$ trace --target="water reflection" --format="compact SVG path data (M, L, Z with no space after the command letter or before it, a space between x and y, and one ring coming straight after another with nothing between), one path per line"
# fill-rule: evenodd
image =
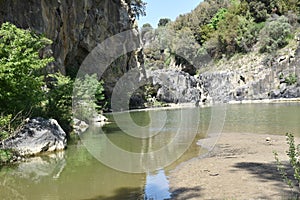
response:
M49 179L54 181L59 178L64 169L66 165L65 152L61 151L56 153L40 156L29 158L25 161L18 164L12 167L2 167L0 175L0 199L28 199L31 197L26 195L26 190L33 185L44 184L44 181Z
M128 113L122 113L118 114L118 123L113 123L108 125L104 128L94 128L82 135L81 140L92 155L102 163L116 170L132 173L142 173L156 170L165 167L178 159L190 146L199 132L200 113L198 109L189 109L162 111L148 111L149 115L158 117L151 118L152 123L148 126L144 126L138 130L131 123L127 121ZM161 112L165 113L167 119L162 127L159 116ZM143 118L137 118L138 122L143 120ZM135 133L130 135L126 134L128 132Z
M149 173L147 174L145 190L145 200L168 199L171 198L171 194L169 191L169 182L165 174L165 171L162 169L154 173Z
M291 132L299 136L300 136L300 103L276 103L274 104L256 104L234 105L229 105L227 110L226 123L223 132L241 132L261 134L284 134L287 132Z
M185 116L191 116L180 131L183 142L189 139L190 126L194 126L193 113L199 113L200 117L198 133L187 151L175 162L171 165L158 171L138 174L123 173L110 168L102 164L89 153L81 141L68 144L68 149L64 152L41 157L36 157L18 165L0 168L0 199L25 199L32 200L47 199L51 200L62 199L102 199L106 200L123 199L152 199L169 198L167 174L173 169L183 162L200 155L203 150L196 144L198 140L204 137L208 129L211 118L211 108L200 108L201 112L190 109L185 109ZM272 104L238 105L228 105L224 132L246 132L255 133L282 134L288 131L300 134L300 104L295 103L293 104ZM99 127L92 128L84 134L87 140L92 143L99 139L105 134L109 141L126 150L133 152L143 152L145 153L157 150L169 143L176 134L178 123L178 110L167 111L168 116L168 120L166 124L159 135L156 135L147 140L128 136L121 131L113 122L102 129L104 133L99 132ZM149 165L154 164L159 165L160 160L173 156L184 146L179 141L175 147L166 149L162 157L151 157ZM132 112L131 114L134 120L144 126L149 118L147 112ZM104 140L99 140L95 145L95 151L101 152L101 149L108 149ZM121 164L131 161L125 159L123 160L116 157L114 159ZM156 127L151 127L150 131L155 131ZM145 161L141 160L142 165L146 163Z

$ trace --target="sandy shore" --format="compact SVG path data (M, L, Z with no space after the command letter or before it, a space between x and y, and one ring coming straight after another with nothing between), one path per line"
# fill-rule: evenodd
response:
M285 152L288 148L285 136L232 133L223 133L219 139L213 151L208 154L204 159L196 158L181 165L170 174L170 185L173 195L173 199L264 199L288 199L295 196L289 187L283 181L277 170L273 153L274 150L278 152L279 156L282 161L289 161ZM267 137L271 138L270 142L265 141ZM299 138L297 138L295 143L299 144Z

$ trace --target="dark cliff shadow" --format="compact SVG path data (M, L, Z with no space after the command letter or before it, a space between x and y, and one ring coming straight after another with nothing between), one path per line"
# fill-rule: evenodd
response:
M283 177L279 174L281 173L277 170L277 166L276 162L269 163L247 162L239 162L241 163L237 163L232 167L237 168L230 171L234 172L240 170L245 170L249 172L259 180L263 182L273 181L275 185L282 194L284 199L298 199L299 195L299 186L297 182L295 180L293 176L293 170L291 166L287 163L283 163L283 167L286 169L287 177L291 180L293 181L294 187L293 189L289 188L287 184L287 183L284 182ZM262 198L266 198L268 199L270 197L260 197Z

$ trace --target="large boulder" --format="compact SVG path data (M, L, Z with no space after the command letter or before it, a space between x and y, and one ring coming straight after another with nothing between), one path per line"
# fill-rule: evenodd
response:
M59 125L56 120L52 119L46 120L48 119L40 118L34 118L29 120L14 136L7 139L3 141L0 145L0 149L11 149L16 152L20 155L32 155L37 154L43 152L49 152L53 151L62 150L66 148L66 144L67 140L66 138L66 134L63 130Z

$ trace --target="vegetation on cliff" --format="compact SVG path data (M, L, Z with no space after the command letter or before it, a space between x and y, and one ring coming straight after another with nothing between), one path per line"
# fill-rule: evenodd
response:
M192 51L194 56L204 52L214 59L219 59L225 57L229 58L236 54L245 54L250 52L269 53L274 53L279 49L285 47L294 37L299 31L298 27L300 12L300 5L298 1L292 0L283 1L281 0L256 0L252 1L248 0L205 0L190 13L180 16L173 22L164 23L165 26L159 26L156 31L157 39L166 35L169 41L175 40L178 45L183 34L185 38L189 38L195 42L183 42L180 48ZM152 52L151 47L145 53L147 58L156 58L155 54L156 48ZM168 54L161 59L164 67L168 67L170 59ZM186 64L177 55L174 60L182 64ZM168 51L172 54L174 43L172 43ZM141 29L149 28L147 25ZM159 29L165 29L160 32Z

